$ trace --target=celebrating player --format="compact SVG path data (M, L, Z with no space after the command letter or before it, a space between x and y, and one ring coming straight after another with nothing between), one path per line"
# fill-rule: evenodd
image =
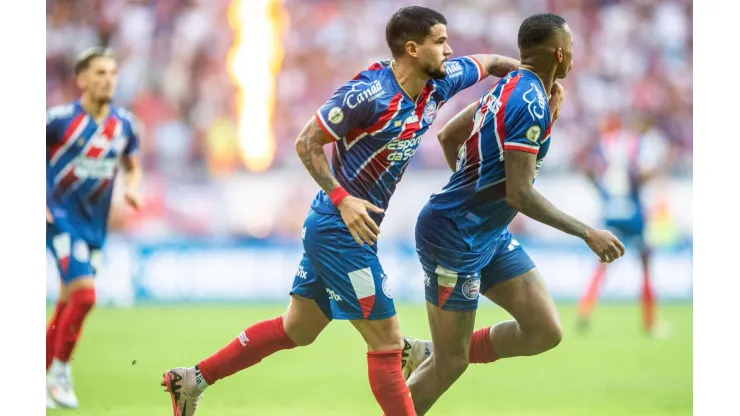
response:
M250 326L229 344L194 367L170 369L164 374L162 383L171 394L174 414L192 416L204 389L218 380L256 364L274 352L311 344L332 319L349 320L358 330L368 345L367 362L370 388L383 411L392 416L416 414L402 374L401 355L404 346L388 282L377 256L378 228L393 192L422 137L434 120L440 107L457 93L492 74L500 77L518 67L519 61L494 55L474 55L448 60L452 52L447 42L446 19L439 12L423 7L405 7L396 12L387 23L385 36L393 58L375 63L337 90L306 125L296 141L296 150L306 168L321 188L306 218L303 231L304 253L293 286L286 314ZM331 163L325 158L324 147L331 143L334 149Z
M658 137L650 134L651 121L646 117L639 117L636 132L620 129L619 119L609 118L603 136L591 146L587 155L579 155L579 163L602 197L604 224L616 232L628 245L634 247L639 254L642 268L641 302L642 306L644 331L649 335L658 336L666 335L667 326L657 324L655 314L655 298L650 276L650 257L651 251L644 238L644 232L646 219L641 196L642 190L647 183L665 172L672 164L675 148ZM583 330L587 329L606 274L607 264L601 263L596 268L587 288L579 302L579 328ZM667 151L660 151L662 147L668 145Z
M46 333L47 407L78 408L78 400L73 389L70 360L86 317L95 303L94 277L105 238L113 185L120 160L125 174L125 201L137 210L140 202L138 191L141 174L135 153L139 140L132 114L124 109L110 106L116 86L116 62L110 50L101 48L92 48L82 53L75 64L76 81L82 93L80 100L48 109L47 114L46 134L47 154L47 210L46 214L47 228L46 245L53 255L61 278L60 295Z
M559 210L533 188L533 183L550 146L551 112L547 94L554 88L555 80L566 77L572 65L573 41L570 29L561 17L549 13L530 16L521 25L517 36L522 66L499 81L475 104L468 107L439 134L449 162L457 159L457 168L446 187L432 196L420 214L416 228L417 249L426 277L426 299L433 344L433 354L412 373L408 381L417 414L423 415L466 369L469 362L484 363L507 357L535 355L555 347L561 341L562 331L555 305L531 259L507 230L508 225L518 212L584 240L603 262L611 262L623 255L624 247L610 232L595 230ZM515 319L473 332L479 292L509 312ZM551 95L552 104L557 106L562 94Z

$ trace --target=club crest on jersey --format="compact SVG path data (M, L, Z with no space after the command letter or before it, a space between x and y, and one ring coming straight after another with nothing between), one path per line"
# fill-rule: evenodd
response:
M435 101L431 100L427 103L427 104L424 110L423 119L427 124L431 124L434 120L436 116L437 105Z
M525 136L527 140L533 143L537 143L537 142L541 135L541 128L537 125L533 125L526 130Z
M462 295L468 299L473 300L477 299L479 295L480 283L480 279L476 278L472 278L465 281L462 286Z
M336 124L337 124L341 123L344 117L343 110L339 107L333 107L328 113L328 119L331 123Z
M544 95L540 89L535 83L531 83L531 88L523 94L522 98L528 105L528 110L530 114L534 120L539 119L543 119L545 115L545 100Z

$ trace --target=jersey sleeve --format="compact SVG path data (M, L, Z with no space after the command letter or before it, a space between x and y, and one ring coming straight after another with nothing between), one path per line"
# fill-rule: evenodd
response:
M446 63L446 68L447 76L443 79L438 81L438 84L442 90L442 93L446 100L448 100L461 91L479 82L484 78L482 65L474 56L463 56L451 60Z
M510 109L508 103L501 109L505 113L498 119L503 119L503 126L497 125L498 136L503 139L503 149L521 151L534 154L538 154L541 143L548 139L550 134L550 111L546 100L541 102L535 99L531 102L513 97L510 101L512 105Z
M315 119L323 131L336 140L342 140L353 128L366 126L371 120L376 110L376 99L384 92L379 82L360 78L349 82L335 91L331 98L323 104L315 114Z

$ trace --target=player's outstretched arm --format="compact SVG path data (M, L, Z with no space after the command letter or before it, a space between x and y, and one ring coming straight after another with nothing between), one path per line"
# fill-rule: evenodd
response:
M457 156L460 148L470 136L473 128L473 118L478 106L478 102L474 102L456 115L438 132L437 136L443 151L446 161L453 172L456 171Z
M368 214L368 210L382 214L384 210L364 200L351 196L340 186L330 169L329 164L323 149L324 145L331 143L335 140L322 130L315 118L312 118L301 131L295 143L295 149L305 167L316 182L331 199L339 211L352 236L359 245L363 245L363 240L372 246L377 239L380 231L377 225Z
M510 72L517 70L520 66L520 61L516 59L494 54L482 54L478 55L472 55L481 63L484 73L484 77L491 75L501 78L506 76Z
M505 150L506 201L509 206L535 220L565 232L583 239L602 262L610 263L623 255L625 251L624 246L611 232L604 230L595 230L557 208L534 188L533 184L536 168L536 154L515 150Z

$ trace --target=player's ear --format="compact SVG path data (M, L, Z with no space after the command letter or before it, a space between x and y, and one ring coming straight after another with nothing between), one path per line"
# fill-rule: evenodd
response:
M557 48L555 55L556 59L559 62L557 63L562 63L564 58L563 49L561 48Z
M419 47L417 43L413 41L407 41L405 45L406 50L409 55L413 57L418 57L419 55Z
M86 83L85 80L85 72L80 72L82 73L77 74L76 79L76 84L79 89L82 90L84 89Z

